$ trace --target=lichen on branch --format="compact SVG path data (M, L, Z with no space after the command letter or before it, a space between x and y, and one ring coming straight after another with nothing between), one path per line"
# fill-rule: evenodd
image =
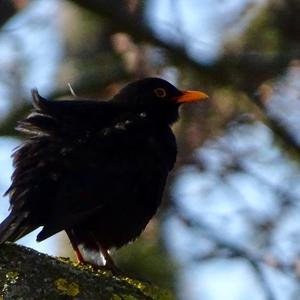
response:
M120 299L150 299L165 300L172 299L170 293L148 283L143 282L124 276L116 276L105 270L101 269L95 269L87 265L77 265L66 259L57 259L28 248L14 244L7 243L0 246L0 299L7 300L18 299L35 300L42 299L46 300L61 299L93 300Z

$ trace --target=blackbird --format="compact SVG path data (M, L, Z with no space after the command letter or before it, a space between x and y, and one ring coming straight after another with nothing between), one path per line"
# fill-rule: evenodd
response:
M41 226L43 227L37 237L37 241L41 241L63 230L66 232L80 262L86 261L81 248L99 252L105 260L106 265L113 268L114 264L108 252L112 248L117 248L137 238L141 233L159 206L167 177L175 162L177 150L175 138L170 127L178 118L178 109L181 104L202 100L208 97L205 93L197 91L181 91L161 78L146 78L127 85L109 101L104 102L84 99L51 101L40 96L36 90L32 91L34 109L25 119L19 122L17 129L29 136L13 154L14 170L12 177L12 184L4 195L9 195L11 213L0 225L0 244L6 241L15 241Z

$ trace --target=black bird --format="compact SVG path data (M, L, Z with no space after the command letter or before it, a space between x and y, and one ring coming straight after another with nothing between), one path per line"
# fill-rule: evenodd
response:
M0 225L0 244L6 241L15 241L41 226L42 230L37 236L37 241L41 241L65 229L80 262L85 260L79 249L79 244L89 250L96 250L101 253L110 267L114 266L108 252L113 246L117 248L137 238L155 213L160 204L167 176L176 161L176 141L170 127L178 118L178 109L181 104L206 99L208 95L197 91L181 91L166 81L158 78L146 78L129 84L125 87L108 102L102 102L94 100L72 100L50 101L41 97L36 90L32 91L34 110L18 124L17 130L30 135L14 153L13 158L15 170L12 176L12 184L5 194L10 196L11 213Z

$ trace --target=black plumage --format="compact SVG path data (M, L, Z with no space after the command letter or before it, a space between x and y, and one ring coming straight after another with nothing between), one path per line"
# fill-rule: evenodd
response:
M181 103L195 101L207 98L204 93L189 91L182 92L166 81L158 78L147 78L129 84L108 102L88 100L72 100L50 101L42 98L35 89L32 94L34 108L27 118L19 122L17 129L30 135L13 154L13 158L15 170L12 176L12 183L6 194L10 196L11 213L0 225L0 243L7 241L15 241L42 225L43 227L36 240L41 241L64 229L69 237L79 259L84 260L77 246L81 244L86 248L100 251L104 256L108 264L113 264L107 252L111 247L119 247L138 237L159 207L167 176L176 161L176 140L169 126L178 119L178 109Z

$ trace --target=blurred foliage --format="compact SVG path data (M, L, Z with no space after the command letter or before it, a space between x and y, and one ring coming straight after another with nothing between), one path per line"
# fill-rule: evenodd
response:
M170 289L175 289L175 275L176 267L175 263L161 246L161 243L157 239L157 237L150 239L143 236L136 241L116 251L114 254L117 264L124 272L144 281L149 281L159 286Z

